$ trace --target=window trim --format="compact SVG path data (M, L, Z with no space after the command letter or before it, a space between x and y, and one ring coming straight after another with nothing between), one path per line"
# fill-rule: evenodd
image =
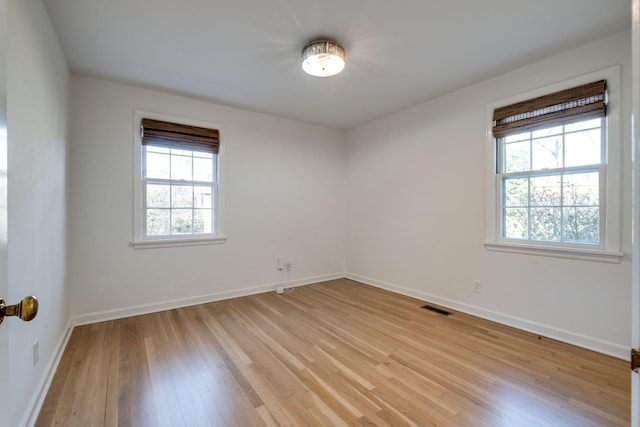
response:
M621 150L622 142L620 115L621 103L620 78L620 67L616 65L608 68L542 87L486 104L485 117L486 140L485 147L486 195L485 218L485 240L484 245L487 250L496 251L615 263L619 263L625 255L621 250L622 201L621 196L622 174ZM606 196L602 203L602 217L605 235L604 240L598 248L587 245L554 242L553 244L540 241L518 241L503 239L500 234L500 210L498 205L500 194L500 185L496 168L497 154L497 141L493 134L493 111L497 108L589 83L601 79L607 80L607 93L608 101L605 122L607 136L605 160L603 164L606 184Z
M220 124L161 113L135 109L134 113L133 140L133 238L129 246L138 249L200 245L219 244L224 243L227 238L225 234L225 194L224 177L225 157L224 126ZM217 225L216 234L172 236L168 238L160 237L144 237L144 222L142 170L142 141L140 133L140 124L143 118L158 120L193 126L218 129L220 141L217 157L218 163L217 199L214 205L215 216L214 221Z

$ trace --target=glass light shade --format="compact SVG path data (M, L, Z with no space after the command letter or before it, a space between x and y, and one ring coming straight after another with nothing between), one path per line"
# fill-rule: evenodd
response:
M302 51L302 67L305 72L311 75L319 77L328 77L337 74L343 70L345 66L345 55L344 48L339 44L330 40L316 40L306 45Z

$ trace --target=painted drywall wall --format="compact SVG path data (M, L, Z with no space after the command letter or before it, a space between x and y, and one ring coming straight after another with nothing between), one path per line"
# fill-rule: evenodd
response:
M40 309L36 318L28 323L13 319L6 320L3 326L9 328L9 383L2 386L10 386L10 413L1 415L5 425L23 425L35 398L33 390L38 390L62 336L69 318L66 281L66 168L69 73L61 49L41 1L9 0L8 5L7 101L8 147L8 271L9 287L8 302L15 303L27 295L36 295L40 301ZM33 367L32 346L37 339L39 343L40 361Z
M7 110L6 106L7 84L6 72L8 40L7 18L8 0L0 0L0 159L5 159L0 164L0 295L8 295L8 269L7 264L8 260L7 229L7 164L6 160L7 152ZM0 350L0 382L7 382L9 377L9 346L2 346ZM0 413L8 413L10 391L3 387L0 391ZM0 327L0 342L8 342L9 338L8 329Z
M630 33L622 33L411 108L357 127L347 133L347 270L350 277L415 296L623 357L628 354L630 331L630 263L627 258L620 265L487 251L483 245L485 233L485 107L487 103L617 64L621 65L623 95L630 93ZM624 218L622 222L625 253L630 253L630 161L629 98L624 98L622 108ZM482 294L473 293L474 280L482 281Z
M71 298L73 314L77 315L116 310L115 316L172 306L171 301L196 302L273 289L280 282L304 283L344 275L345 223L344 199L345 161L344 133L338 131L149 90L74 75L71 86L71 141L69 165L70 193L69 276L73 291ZM224 126L223 143L225 152L225 211L227 240L225 244L169 248L135 249L128 245L133 236L133 142L135 109L150 111L216 123ZM293 265L288 278L277 270L278 256L287 257ZM83 318L89 321L100 317ZM128 312L121 309L135 307Z

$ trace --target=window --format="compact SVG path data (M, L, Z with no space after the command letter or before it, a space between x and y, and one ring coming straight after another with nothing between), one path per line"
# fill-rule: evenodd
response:
M602 151L603 119L596 118L565 125L545 127L536 130L498 138L498 174L500 185L501 238L539 241L584 243L598 246L602 240L600 223L601 211L600 196L601 180L605 176Z
M513 103L496 103L489 105L487 111L491 118L491 181L488 236L485 245L490 249L619 262L621 255L619 251L619 177L620 171L617 123L610 115L618 107L607 100L609 81L602 79L554 91ZM610 71L611 78L617 91L616 72Z
M221 232L220 199L220 131L214 127L197 126L192 123L160 120L149 117L142 112L136 112L136 122L139 126L140 135L136 137L137 164L135 189L136 197L136 205L134 223L134 247L213 243L225 240Z

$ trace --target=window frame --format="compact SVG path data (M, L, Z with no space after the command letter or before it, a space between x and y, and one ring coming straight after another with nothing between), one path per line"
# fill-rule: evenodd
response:
M224 163L225 152L224 135L224 126L215 123L166 114L141 110L134 110L133 163L133 239L130 243L131 247L138 249L147 248L181 246L220 244L226 241L224 225ZM215 233L162 236L146 236L144 227L146 226L145 215L146 210L143 171L143 146L140 131L140 125L143 118L151 119L200 127L218 129L220 141L218 154L216 155L217 165L217 181L213 185L216 191L213 202L213 216L212 221Z
M590 73L492 102L486 105L486 187L485 248L494 251L509 252L615 263L619 263L624 255L621 251L621 220L622 216L621 183L622 172L621 151L622 142L621 137L620 66L615 66ZM600 221L601 239L599 245L573 242L554 242L513 239L502 237L501 186L502 175L497 168L499 143L493 134L493 111L497 108L589 83L601 79L607 80L607 116L603 119L604 149L603 160L599 167L601 171L600 182L604 183L599 192L605 196L600 200L601 210Z

